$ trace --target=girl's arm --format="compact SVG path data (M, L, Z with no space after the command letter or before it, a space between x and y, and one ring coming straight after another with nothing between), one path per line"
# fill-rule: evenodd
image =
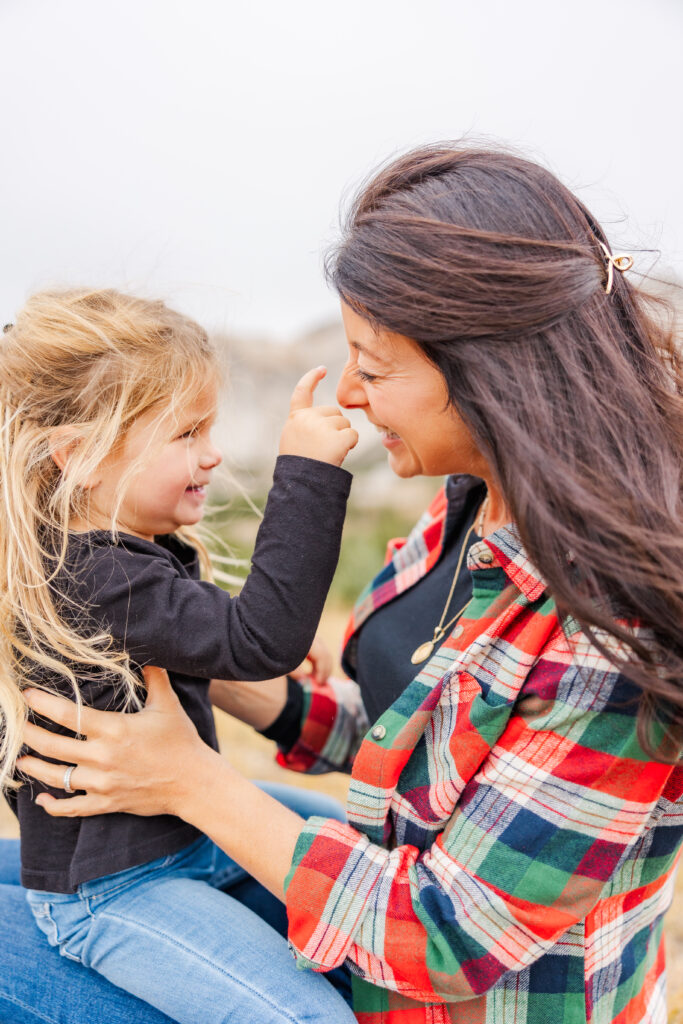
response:
M351 477L344 469L306 458L280 455L252 558L251 570L239 595L232 597L214 584L189 578L157 545L125 536L117 546L96 538L86 567L75 579L68 594L75 605L85 605L137 665L162 665L169 671L193 677L256 681L272 679L296 668L309 653L336 566Z
M192 677L240 680L267 680L293 670L308 656L337 563L351 476L340 464L358 437L338 408L312 405L314 389L325 370L321 367L302 376L292 395L290 413L282 432L279 456L251 561L251 569L238 596L232 597L213 584L189 577L173 554L146 540L121 534L118 543L87 533L74 571L67 573L68 609L87 607L95 624L107 631L137 665L162 665L169 671Z

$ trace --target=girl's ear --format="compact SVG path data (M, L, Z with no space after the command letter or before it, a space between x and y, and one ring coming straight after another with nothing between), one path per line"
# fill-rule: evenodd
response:
M57 467L63 472L66 468L70 459L76 451L82 440L82 436L76 428L65 425L53 429L48 436L50 454ZM96 474L79 482L79 486L90 490L99 483L99 478Z
M48 436L48 440L51 457L60 470L64 471L70 458L77 448L81 440L81 436L76 429L68 426L61 426L53 429Z

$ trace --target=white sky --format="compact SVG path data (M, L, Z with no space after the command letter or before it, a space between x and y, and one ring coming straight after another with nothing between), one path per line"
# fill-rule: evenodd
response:
M0 0L0 139L0 323L10 319L30 291L51 284L108 284L163 297L211 327L267 332L284 338L336 314L336 302L321 279L321 253L335 235L340 202L380 160L411 145L471 133L513 144L552 167L602 219L614 246L661 249L661 265L683 275L683 122L681 115L682 0L389 0L263 0L249 4L215 0ZM654 257L641 253L636 266L649 270Z

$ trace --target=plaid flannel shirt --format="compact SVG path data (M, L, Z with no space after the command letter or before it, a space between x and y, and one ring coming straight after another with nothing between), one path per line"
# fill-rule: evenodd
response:
M301 830L286 885L291 944L300 967L326 971L348 960L354 973L354 1009L361 1024L551 1024L664 1022L666 1018L662 918L671 901L675 866L683 832L683 769L650 761L636 737L637 692L588 641L575 622L560 619L544 583L524 553L516 529L508 527L471 546L467 558L473 581L473 601L443 646L369 732L355 683L336 680L306 688L304 718L299 742L279 760L295 770L324 771L352 766L347 824L313 817ZM346 653L353 660L355 632L370 613L424 576L439 555L447 502L443 490L361 599L353 615Z

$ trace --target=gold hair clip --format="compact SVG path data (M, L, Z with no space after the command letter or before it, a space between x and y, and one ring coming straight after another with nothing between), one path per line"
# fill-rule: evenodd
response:
M8 323L3 326L2 331L3 329L3 333L7 333L11 330L14 325L12 323Z
M614 268L623 273L631 269L633 265L634 261L632 256L628 254L612 254L606 245L602 242L597 240L604 254L607 265L607 279L604 288L605 294L610 294L613 285L614 275Z

